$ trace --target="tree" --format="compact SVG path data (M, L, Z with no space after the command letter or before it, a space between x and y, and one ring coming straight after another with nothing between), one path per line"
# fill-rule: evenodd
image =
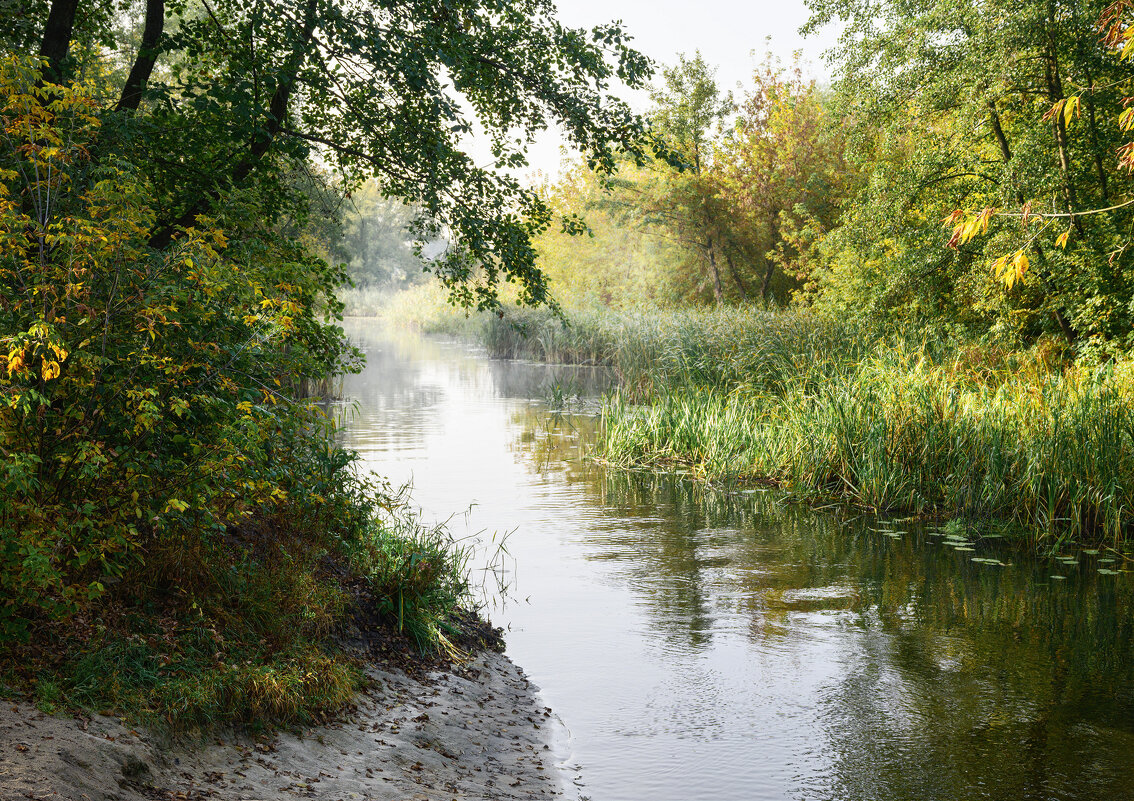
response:
M814 81L806 81L798 64L789 73L776 66L770 55L753 76L754 87L746 93L732 135L722 139L715 167L720 193L732 221L726 249L733 270L733 252L756 267L761 298L768 301L778 269L782 279L792 283L809 278L814 270L811 244L837 225L842 202L853 192L855 173L846 161L841 124L828 114Z
M340 171L350 186L373 176L387 196L400 198L420 208L413 230L421 241L446 236L451 247L431 266L461 304L494 308L500 279L518 282L525 303L547 303L548 295L529 240L550 222L549 208L507 172L478 167L463 147L476 127L490 140L497 167L516 169L524 164L524 144L551 122L559 125L596 168L613 169L615 149L642 155L647 147L641 122L606 90L615 76L633 88L649 76L649 61L628 47L626 34L616 25L601 25L587 31L561 26L549 0L462 3L306 0L222 0L197 6L180 1L146 0L141 41L103 133L101 152L127 156L145 169L161 202L149 244L163 250L203 213L221 220L232 193L279 180L280 159L306 159L315 151ZM115 3L53 0L40 21L40 52L49 78L65 79L76 72L75 43L104 38L115 17ZM282 210L270 202L260 210L271 218ZM23 29L11 31L9 41L28 39Z
M491 138L499 167L521 167L524 142L551 120L560 123L597 169L613 167L615 151L644 154L650 147L643 124L605 90L616 76L636 86L649 70L617 25L578 31L559 25L547 0L453 3L230 0L146 0L136 7L106 0L28 0L17 23L0 30L0 488L0 642L64 621L112 596L139 609L155 601L213 631L243 618L256 580L278 590L313 587L311 625L291 609L275 644L299 676L317 676L289 652L296 631L319 632L344 608L342 587L329 586L320 559L333 557L349 575L369 580L391 564L375 545L383 499L357 474L301 386L356 368L358 355L335 324L342 310L333 293L348 277L321 255L333 255L337 221L325 211L332 182L355 189L371 176L384 197L404 199L419 211L411 226L422 241L444 236L449 250L431 263L460 303L493 308L501 279L517 282L523 302L549 301L530 238L552 219L547 205L505 172L478 167L462 148L475 123ZM113 45L136 41L128 59L115 57ZM254 645L265 633L256 623L242 630ZM123 16L144 7L144 19ZM142 31L135 40L122 22Z
M1032 223L1021 227L1021 215L989 218L986 239L947 243L938 226L957 209L1013 208L1066 214L1111 204L1127 192L1128 178L1119 172L1110 155L1122 143L1119 129L1105 125L1103 109L1116 109L1124 74L1116 54L1101 45L1095 24L1103 4L1039 0L1020 3L941 0L863 5L845 0L815 0L813 26L841 18L847 24L838 54L839 76L836 86L840 110L852 123L854 155L868 179L841 226L824 243L832 266L826 280L827 294L837 306L870 309L881 318L963 328L1020 342L1051 333L1071 343L1128 341L1131 331L1128 310L1134 288L1125 278L1122 230L1129 226L1128 211L1107 219L1077 220L1066 251L1049 247ZM990 268L1001 253L1022 253L1035 267L1007 290ZM1082 125L1068 126L1068 118L1047 112L1083 88Z
M396 198L383 197L377 185L369 181L352 194L345 211L344 228L341 245L348 259L348 270L354 283L359 286L394 288L404 287L420 281L427 263L415 254L410 232L414 217L414 210Z
M734 107L730 94L722 95L715 82L715 74L698 51L691 60L682 54L675 66L663 69L664 87L655 89L651 96L655 107L650 117L656 132L681 162L676 165L670 160L657 158L634 180L618 178L612 182L611 206L622 210L624 218L674 242L687 251L693 266L689 274L695 278L690 294L697 293L710 282L714 301L719 304L726 298L719 261L721 242L729 220L717 194L712 172L715 140ZM738 289L746 295L745 287L734 271Z

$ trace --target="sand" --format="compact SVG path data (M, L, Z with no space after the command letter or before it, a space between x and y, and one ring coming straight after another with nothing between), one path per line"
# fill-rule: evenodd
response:
M414 801L461 799L546 799L563 797L566 785L553 747L562 725L540 702L535 688L507 656L486 650L457 668L413 677L401 671L371 667L371 687L358 696L355 708L328 725L259 738L233 737L188 745L161 746L156 738L110 718L51 717L23 703L0 706L0 801L63 799L70 801L135 801L163 799L242 801L308 798L327 800Z

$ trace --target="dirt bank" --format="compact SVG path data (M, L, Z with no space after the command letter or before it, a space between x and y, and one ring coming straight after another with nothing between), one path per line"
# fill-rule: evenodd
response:
M354 709L328 725L257 739L246 737L219 739L191 747L158 745L155 739L109 718L80 719L48 716L25 704L4 704L0 711L0 800L5 801L64 799L68 801L152 801L156 799L216 799L220 801L270 801L301 798L384 801L471 799L541 799L563 796L560 773L550 747L556 722L548 709L540 705L533 686L505 655L486 650L455 669L412 675L394 668L369 668L370 686L358 698Z

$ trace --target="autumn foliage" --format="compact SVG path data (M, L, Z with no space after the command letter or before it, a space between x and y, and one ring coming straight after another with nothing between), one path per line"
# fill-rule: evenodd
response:
M0 169L0 451L3 457L0 478L0 634L18 634L36 620L73 615L101 597L110 583L136 583L143 563L147 583L171 582L191 591L207 579L210 546L249 520L294 514L294 452L282 446L318 421L314 410L289 398L284 387L298 375L316 377L343 367L350 354L334 329L317 320L317 304L336 276L285 241L248 237L236 244L209 218L179 232L172 247L158 252L147 244L154 218L147 181L131 164L106 156L95 159L101 123L89 87L43 84L30 63L9 57L0 64L0 110L4 132ZM308 492L304 506L327 500Z

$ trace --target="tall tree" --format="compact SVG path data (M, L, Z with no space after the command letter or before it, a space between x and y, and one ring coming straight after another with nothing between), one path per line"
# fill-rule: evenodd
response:
M790 283L808 279L812 271L810 243L835 226L842 204L854 187L854 172L846 161L841 121L828 114L814 81L805 80L798 65L786 72L769 56L753 76L753 87L746 92L732 135L722 139L715 169L720 193L733 220L725 250L733 271L752 264L761 298L769 300L775 276ZM739 267L734 264L734 254L746 263Z
M707 284L711 286L714 302L721 303L725 297L720 258L723 230L728 224L728 218L717 195L712 174L716 138L734 109L731 96L720 92L715 80L715 72L698 52L691 58L681 55L676 65L663 69L664 85L652 91L654 109L650 116L654 129L683 163L676 165L671 160L657 159L635 180L615 179L612 203L623 210L625 217L674 242L687 251L692 268L694 291Z
M1101 45L1095 23L1104 3L1057 0L923 0L865 5L849 0L813 0L814 26L841 19L846 29L838 52L839 76L836 86L843 113L854 122L855 155L869 179L842 227L825 243L832 264L828 293L839 304L872 309L884 318L952 324L1020 340L1051 333L1077 344L1128 338L1132 329L1127 309L1134 293L1122 264L1127 257L1120 232L1130 221L1121 214L1105 219L1062 218L1074 221L1067 251L1050 248L1034 222L1056 234L1053 218L1036 217L1021 227L1030 210L1075 215L1082 209L1112 203L1128 191L1128 177L1119 173L1111 155L1122 141L1118 126L1108 126L1100 109L1116 109L1124 73L1116 55ZM955 209L1014 208L1014 215L985 218L988 237L949 244L939 226ZM1033 267L1007 290L991 268L997 254L1021 253L1016 265L1030 262ZM1052 106L1082 91L1082 125L1069 125L1072 115L1049 115Z
M353 183L374 176L388 196L403 198L420 210L414 232L421 239L448 238L451 246L432 266L460 303L490 308L497 303L496 286L503 277L520 284L525 302L544 303L549 298L529 240L550 221L550 210L509 172L525 164L525 145L545 126L556 123L597 168L613 168L615 150L644 155L648 149L640 121L607 90L613 78L638 87L649 76L649 61L628 46L625 32L616 24L576 30L558 23L551 1L435 3L430 0L347 2L335 0L217 0L202 5L146 0L139 47L115 105L120 119L103 134L102 151L127 155L147 171L162 204L149 241L161 250L202 214L223 218L231 193L278 179L281 159L304 159L316 151ZM104 31L117 6L109 0L54 0L42 9L40 39L49 79L62 80L74 73L71 42L89 31ZM490 142L498 170L478 166L467 151L474 128ZM270 217L280 211L269 202L261 210Z

